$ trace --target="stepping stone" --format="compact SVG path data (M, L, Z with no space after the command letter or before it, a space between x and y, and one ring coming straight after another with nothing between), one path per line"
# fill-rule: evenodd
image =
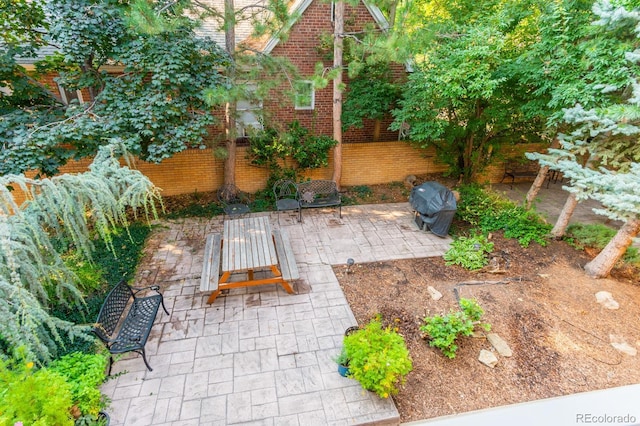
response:
M482 349L479 356L478 360L485 365L491 368L494 368L496 364L497 366L498 360L494 353L490 351L483 349Z
M601 304L604 308L608 309L613 310L619 309L619 305L617 301L615 301L611 293L605 291L601 291L595 294L597 303Z
M432 299L438 301L436 300L440 300L443 297L441 293L433 287L429 285L427 289Z
M487 334L487 339L500 355L506 357L512 357L512 351L508 345L498 334L494 333Z
M630 356L637 356L637 349L633 347L626 342L622 336L610 334L610 342L613 347L620 352L624 353Z

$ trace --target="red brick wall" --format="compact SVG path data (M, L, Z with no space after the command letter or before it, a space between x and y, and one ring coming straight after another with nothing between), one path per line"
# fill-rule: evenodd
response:
M302 76L310 76L314 74L316 64L322 62L325 69L333 67L333 59L327 58L327 54L318 51L323 35L332 35L334 30L331 20L331 2L313 1L290 31L287 40L278 44L272 51L272 55L288 58L296 67ZM288 124L295 120L299 121L303 126L319 135L333 136L332 116L333 100L333 85L331 81L324 89L316 89L315 94L315 110L295 110L293 102L281 100L285 97L277 93L271 98L279 101L264 101L264 108L277 119L280 124ZM374 19L361 1L356 7L345 5L345 32L355 33L363 30L365 25L375 23ZM349 129L343 133L343 142L352 142L373 141L374 125L373 120L366 120L364 129ZM379 140L397 140L397 133L387 130L391 120L386 120L381 125L381 130ZM404 76L403 66L395 66L395 76ZM348 87L348 76L343 72L343 80Z

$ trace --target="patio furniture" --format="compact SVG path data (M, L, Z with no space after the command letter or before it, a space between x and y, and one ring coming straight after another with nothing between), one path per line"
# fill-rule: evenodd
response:
M297 184L300 204L299 221L302 221L302 208L316 208L337 206L339 210L339 216L341 219L341 197L335 182L330 180L312 180Z
M535 179L538 174L540 167L539 163L534 161L529 160L521 161L517 159L513 159L505 161L505 168L503 176L500 182L501 184L507 177L511 177L511 190L516 179L524 178L531 179L531 178Z
M275 199L276 209L278 211L297 211L299 216L300 209L300 203L298 197L298 187L292 180L278 180L273 187L273 191Z
M457 209L457 204L455 196L451 191L439 183L433 182L426 182L412 189L409 200L410 204L415 211L415 221L420 230L428 230L440 237L446 237L452 221Z
M168 316L169 314L164 304L163 297L157 285L143 288L133 288L122 279L108 294L101 308L92 332L105 343L111 355L109 360L108 375L110 375L113 362L113 354L132 352L139 353L149 371L153 371L146 359L145 350L145 345L152 327L160 304ZM157 294L145 297L137 295L144 290L154 290Z
M233 288L253 286L268 284L280 284L290 294L294 293L289 281L299 279L299 274L288 238L283 230L272 230L267 216L261 217L251 217L224 221L223 234L210 234L207 238L200 291L205 292L212 292L207 301L208 305L213 303L222 290ZM264 271L265 277L259 278L254 275L259 271ZM238 280L231 279L239 276Z
M235 185L227 184L221 187L217 192L217 199L222 205L224 213L230 217L241 216L250 212L250 206L251 200L248 194L239 190Z

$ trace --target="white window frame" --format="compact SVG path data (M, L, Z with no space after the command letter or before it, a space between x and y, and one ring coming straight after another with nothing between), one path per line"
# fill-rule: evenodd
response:
M313 82L309 80L301 80L296 83L296 89L294 105L295 105L295 110L315 110L315 90ZM298 94L298 84L303 84L308 86L310 90L309 97L309 101L306 105L299 104L300 98L303 94Z
M236 104L236 126L239 137L248 137L250 133L249 127L258 130L263 130L263 125L261 119L263 104L262 100L257 101L251 100L238 100ZM256 88L249 86L248 92L255 92Z
M80 104L84 103L81 91L79 90L73 91L69 90L57 82L58 89L60 94L61 100L65 105L69 105L72 100L77 99ZM75 97L71 96L75 94Z

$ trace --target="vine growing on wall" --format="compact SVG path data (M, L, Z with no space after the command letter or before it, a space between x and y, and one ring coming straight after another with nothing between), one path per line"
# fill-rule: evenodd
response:
M322 135L318 136L314 135L297 121L293 121L287 127L286 131L279 133L274 128L268 128L254 136L249 138L249 145L248 156L251 164L268 168L271 176L275 175L293 177L301 170L318 168L328 166L329 150L338 143L329 136Z

